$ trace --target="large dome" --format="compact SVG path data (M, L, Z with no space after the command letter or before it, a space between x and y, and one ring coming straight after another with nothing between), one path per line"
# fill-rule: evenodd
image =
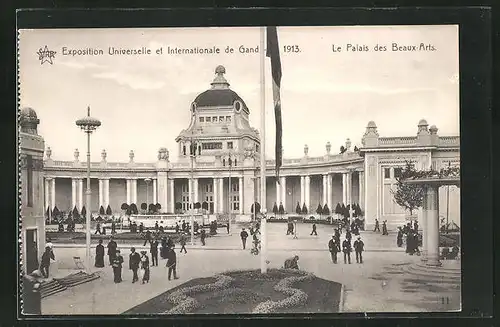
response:
M208 107L229 106L233 106L236 101L240 101L242 105L244 111L248 114L249 112L248 108L242 98L235 92L229 88L229 84L223 75L225 72L225 68L222 66L218 66L215 70L216 76L211 84L212 88L205 91L200 94L195 98L194 102L197 107Z

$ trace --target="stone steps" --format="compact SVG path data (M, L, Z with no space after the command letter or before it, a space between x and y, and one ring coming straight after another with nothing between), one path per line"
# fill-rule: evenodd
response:
M65 290L70 287L72 287L95 280L101 277L97 273L88 274L81 271L62 278L57 279L53 279L49 281L42 281L40 291L42 298L61 292Z
M61 284L56 280L54 279L50 281L45 281L41 283L40 290L41 298L45 298L46 297L63 291L67 289L68 288Z
M426 278L430 283L461 283L461 274L460 265L454 266L446 265L441 267L427 266L422 263L416 263L418 264L413 264L406 267L406 271L410 274L420 277Z

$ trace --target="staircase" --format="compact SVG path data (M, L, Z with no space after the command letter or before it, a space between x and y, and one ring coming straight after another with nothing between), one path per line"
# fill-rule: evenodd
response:
M70 287L72 287L95 280L101 277L96 273L88 274L81 271L62 278L42 281L40 288L41 297L43 298L63 291Z
M406 268L407 272L413 275L427 279L429 283L437 283L456 284L460 284L461 280L461 266L459 260L451 260L447 261L444 261L442 267L428 266L423 263L418 263L410 265Z

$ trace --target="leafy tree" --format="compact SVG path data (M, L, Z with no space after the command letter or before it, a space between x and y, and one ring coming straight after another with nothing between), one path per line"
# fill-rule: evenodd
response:
M56 207L58 206L54 206L54 209L52 211L52 216L53 218L57 218L60 214L60 212L58 208Z
M201 207L201 203L200 202L196 202L194 205L195 210L196 209L200 209Z
M320 205L322 204L318 204L318 206L316 210L316 213L321 216L323 213L323 207Z
M328 215L330 214L330 210L326 202L325 204L322 211L324 215Z
M297 202L296 210L295 210L298 215L302 214L302 210L299 202Z
M283 205L281 202L279 206L278 212L280 215L284 215L285 214L285 210Z
M133 213L132 212L129 206L126 210L125 214L129 216Z
M358 150L357 146L354 147L354 152L359 152L359 148Z
M112 210L109 204L108 205L106 209L106 215L112 215Z
M160 203L156 203L155 206L157 211L159 212L162 207Z
M346 215L346 207L344 203L342 203L341 208L341 214L345 219Z
M251 212L254 213L260 213L261 207L261 206L258 202L254 202L254 204L252 204L251 208Z
M86 218L87 212L86 208L84 205L81 210L81 216L84 218Z
M182 210L182 203L178 202L176 202L174 206L175 210L178 211Z
M141 210L147 210L148 206L147 207L147 203L141 203L140 208L141 206Z
M308 213L308 209L305 203L304 202L302 209L302 214L307 214Z
M80 217L80 214L76 206L73 208L72 215L75 219Z
M131 215L132 214L138 214L138 209L135 203L132 203L129 208L130 208Z
M99 213L100 215L104 215L105 214L105 210L103 206L101 205L99 209Z
M401 172L400 176L396 178L396 189L391 191L393 198L394 202L404 209L409 211L411 216L413 212L422 206L424 194L424 190L421 185L406 183L404 181L413 177L418 176L418 172L416 169L414 164L410 161L406 161L405 168Z
M348 150L343 146L341 146L340 149L340 154L342 154L346 152Z
M359 217L363 215L363 212L359 204L357 204L355 209L356 211L356 216Z
M125 210L129 209L129 205L126 203L122 203L121 208L121 210Z
M275 215L277 215L278 211L278 207L276 201L273 206L273 209L272 210Z
M156 205L152 203L151 204L150 203L148 207L149 211L149 212L156 213Z
M207 201L204 201L202 204L202 209L207 210L209 210L209 205Z
M343 214L342 207L340 203L337 203L335 210L335 214L341 215Z

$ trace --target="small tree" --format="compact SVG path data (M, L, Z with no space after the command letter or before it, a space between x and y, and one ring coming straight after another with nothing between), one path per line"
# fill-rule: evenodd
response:
M207 201L204 201L201 205L202 209L207 210L209 210L209 205Z
M155 204L151 203L152 204L149 204L148 208L149 212L154 213L156 213L156 208Z
M343 146L341 146L340 149L340 154L342 154L346 152L348 150Z
M341 208L341 213L340 213L345 219L346 215L346 207L344 203L342 203Z
M106 215L112 215L112 210L109 204L108 205L106 209Z
M308 209L305 203L304 202L302 209L302 214L304 214L304 215L308 213Z
M255 214L260 213L261 207L260 203L256 202L254 202L251 207L250 209L252 214L253 213Z
M121 207L121 210L127 211L125 210L129 209L129 205L126 203L122 203L120 209Z
M400 176L396 178L396 189L391 191L393 198L394 202L404 209L409 211L411 216L415 210L422 206L423 199L424 195L424 189L420 185L407 183L404 181L417 175L417 171L412 161L406 161L405 168L401 172Z
M285 214L285 210L283 205L281 202L279 206L278 212L280 215L284 215Z
M86 208L84 205L81 210L81 216L84 218L86 218L87 212Z
M326 202L325 204L322 211L324 215L328 215L330 214L330 210Z
M273 206L273 209L272 210L275 216L278 214L278 207L276 201Z
M335 208L335 214L341 215L343 214L342 207L340 203L337 203L336 207Z
M182 210L182 203L178 202L176 202L174 207L176 211L178 211Z
M323 207L320 205L322 204L318 204L318 206L316 210L316 212L319 216L320 214L320 219L323 213Z
M130 206L131 215L132 214L138 214L138 209L135 203L132 203Z
M359 152L359 148L358 150L357 146L354 147L354 152Z
M56 207L58 206L54 206L54 209L52 211L52 218L58 218L58 217L60 214L60 212L58 208Z
M76 206L74 206L72 213L73 218L75 218L76 219L80 217L80 214Z
M99 213L100 215L104 215L105 214L105 210L103 206L101 205L99 209Z
M132 212L130 208L129 206L125 211L125 213L128 217L129 216L133 213Z
M155 212L158 212L156 213L160 212L160 211L162 207L160 203L156 203L155 206Z
M141 203L140 208L141 206L141 210L145 210L143 211L147 210L148 206L147 207L147 203Z
M194 205L195 210L196 209L200 209L201 207L201 203L200 202L196 202Z
M295 210L298 215L302 214L302 210L299 202L297 202L296 210Z
M45 213L46 218L48 219L50 214L50 207L47 207L47 209Z

